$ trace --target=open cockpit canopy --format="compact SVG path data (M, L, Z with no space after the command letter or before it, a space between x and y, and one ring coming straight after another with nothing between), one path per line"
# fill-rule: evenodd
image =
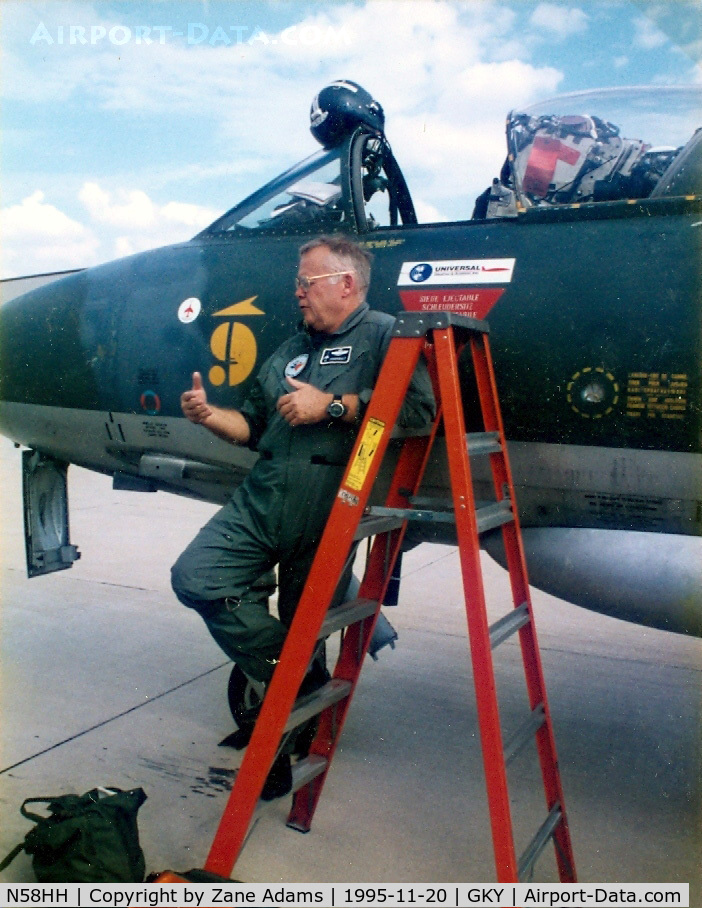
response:
M626 88L574 93L552 99L509 114L506 127L507 157L499 176L477 202L474 217L495 217L514 216L521 210L537 207L662 196L700 194L702 189L702 91L699 87Z

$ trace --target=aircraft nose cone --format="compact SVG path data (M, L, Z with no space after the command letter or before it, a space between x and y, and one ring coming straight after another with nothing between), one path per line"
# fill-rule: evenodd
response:
M89 407L96 405L97 391L90 364L88 331L82 315L85 292L85 282L80 273L62 279L17 297L0 306L0 402L65 407Z

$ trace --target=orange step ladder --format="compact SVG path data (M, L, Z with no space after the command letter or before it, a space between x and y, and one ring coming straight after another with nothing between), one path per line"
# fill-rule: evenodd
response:
M534 625L524 556L485 322L447 313L404 313L397 318L389 348L276 669L204 867L204 873L228 879L258 812L269 804L258 799L285 734L318 714L318 729L308 756L293 765L293 804L287 825L308 832L329 769L380 608L409 519L455 522L459 546L489 810L498 883L524 881L544 848L552 839L561 883L577 881L551 722ZM434 381L438 413L429 435L404 439L384 508L366 506L418 358L425 352ZM546 798L546 818L519 860L516 856L505 765L527 741L535 739ZM521 728L503 743L491 650L518 632L531 711ZM479 533L502 527L514 607L492 626L488 627L479 549ZM452 496L453 510L430 510L435 503L416 498L429 454L443 422ZM343 639L332 679L316 693L295 699L319 641L343 628ZM329 610L329 606L355 541L365 536L375 536L358 599ZM471 354L484 431L467 435L461 395L459 355L466 346ZM489 456L496 500L476 510L471 474L470 456Z

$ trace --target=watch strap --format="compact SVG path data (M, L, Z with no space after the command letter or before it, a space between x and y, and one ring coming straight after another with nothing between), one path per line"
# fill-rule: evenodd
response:
M341 419L348 412L348 408L343 404L342 394L334 394L332 402L328 405L327 410L330 417L334 419Z

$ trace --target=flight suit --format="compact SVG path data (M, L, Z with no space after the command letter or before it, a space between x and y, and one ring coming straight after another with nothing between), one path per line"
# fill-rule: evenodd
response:
M220 648L248 674L259 681L268 681L272 675L360 426L329 418L312 425L290 426L275 408L280 397L292 390L285 377L293 377L327 392L356 394L373 389L388 345L394 318L370 309L365 302L350 315L333 335L311 332L304 325L264 363L241 410L251 429L250 444L261 456L231 499L201 530L172 568L172 586L180 602L199 611ZM407 429L427 426L434 414L434 397L424 361L416 369L397 423ZM256 580L278 563L278 621L252 589Z

